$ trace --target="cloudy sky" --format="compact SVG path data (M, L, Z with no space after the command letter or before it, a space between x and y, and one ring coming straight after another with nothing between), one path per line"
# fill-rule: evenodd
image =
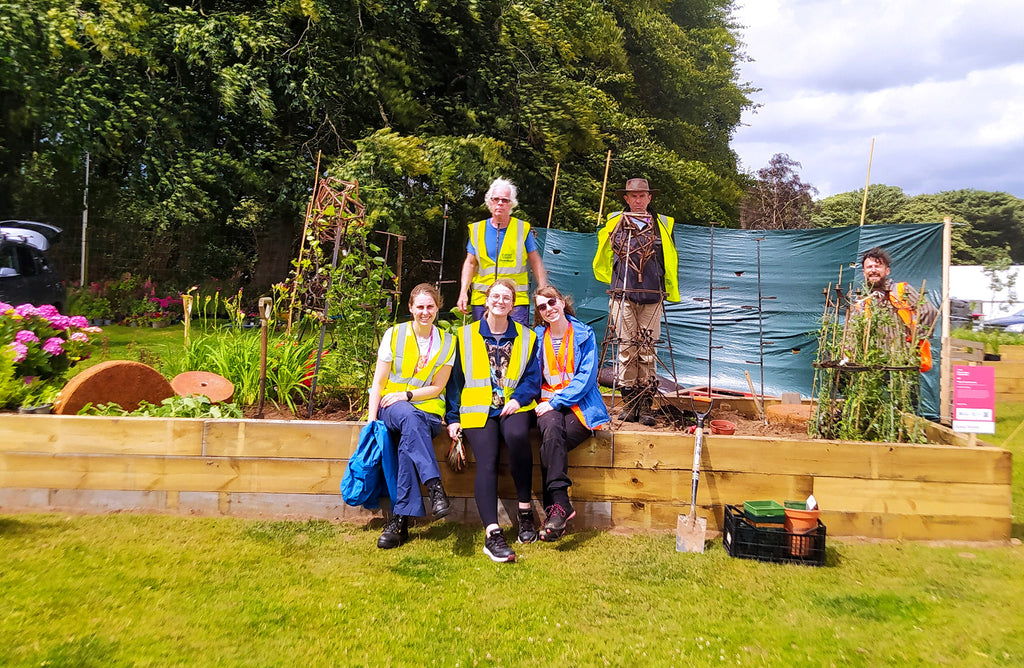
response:
M740 25L746 53L754 61L742 64L741 79L762 90L751 97L761 107L747 112L732 144L742 161L741 169L752 172L766 165L774 153L786 153L801 164L800 179L818 188L821 197L864 187L872 139L876 139L870 181L900 187L909 195L965 188L1007 192L1024 199L1024 6L1017 0L739 0L733 16Z

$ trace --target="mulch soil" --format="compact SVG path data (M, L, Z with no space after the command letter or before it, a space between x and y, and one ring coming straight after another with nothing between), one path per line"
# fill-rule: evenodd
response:
M735 435L774 437L781 437L791 440L810 440L805 426L782 424L766 424L760 420L748 417L731 410L713 410L705 420L705 427L710 431L709 422L714 419L723 419L732 422L736 425ZM658 415L658 424L652 427L645 426L638 423L625 423L618 419L618 409L614 409L612 417L612 428L616 430L641 431L677 431L685 433L691 425L696 425L695 414L688 412ZM312 419L318 421L357 421L363 419L364 415L362 411L354 411L346 400L332 400L314 407ZM308 409L304 406L299 409L298 416L290 411L284 406L277 406L268 402L264 408L262 419L275 420L287 420L306 419ZM244 410L244 417L251 419L258 418L255 406Z

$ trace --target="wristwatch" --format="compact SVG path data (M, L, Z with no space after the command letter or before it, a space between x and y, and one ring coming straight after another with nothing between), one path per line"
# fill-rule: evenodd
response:
M413 394L412 391L407 390L406 393L407 401L411 402L413 398Z

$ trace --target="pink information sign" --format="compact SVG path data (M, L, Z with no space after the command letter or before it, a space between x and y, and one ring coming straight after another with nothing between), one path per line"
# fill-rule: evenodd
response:
M994 390L994 366L953 366L953 402L952 421L953 431L963 432L993 434L995 430L994 407L995 403Z

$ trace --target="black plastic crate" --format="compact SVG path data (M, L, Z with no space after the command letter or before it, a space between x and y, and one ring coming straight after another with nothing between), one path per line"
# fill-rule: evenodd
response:
M726 504L724 514L723 544L729 556L779 563L791 563L818 566L825 565L826 526L819 519L815 530L805 534L788 533L783 527L775 528L759 527L746 520L742 509Z

